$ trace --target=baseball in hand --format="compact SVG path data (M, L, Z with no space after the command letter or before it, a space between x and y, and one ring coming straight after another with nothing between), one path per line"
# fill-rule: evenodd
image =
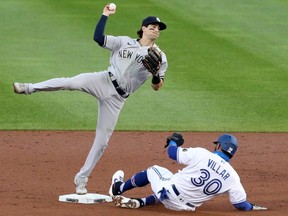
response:
M109 6L109 10L112 11L116 10L116 4L114 3L110 3Z

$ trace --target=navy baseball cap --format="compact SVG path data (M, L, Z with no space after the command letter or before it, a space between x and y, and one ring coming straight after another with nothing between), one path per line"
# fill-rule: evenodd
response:
M160 28L160 30L163 30L167 28L166 24L165 24L162 22L161 22L159 18L154 16L150 16L146 18L145 18L142 23L142 26L148 26L150 24L158 24Z

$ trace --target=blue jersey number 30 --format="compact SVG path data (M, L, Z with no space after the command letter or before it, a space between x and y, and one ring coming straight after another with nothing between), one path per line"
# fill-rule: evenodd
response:
M199 187L205 185L203 189L203 193L207 195L211 195L216 194L219 192L222 187L222 182L218 179L214 179L210 180L210 173L208 170L204 169L200 169L201 173L201 176L197 178L191 178L191 183L196 186Z

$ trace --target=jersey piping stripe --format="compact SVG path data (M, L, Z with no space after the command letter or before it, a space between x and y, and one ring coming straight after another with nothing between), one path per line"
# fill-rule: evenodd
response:
M152 167L152 168L157 175L158 175L161 180L166 181L170 180L170 178L164 178L158 170L159 169L157 169L154 167Z

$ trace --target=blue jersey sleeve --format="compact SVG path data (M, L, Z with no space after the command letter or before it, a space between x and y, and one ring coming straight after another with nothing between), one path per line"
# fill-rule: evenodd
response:
M170 141L169 145L168 146L168 154L169 158L170 158L177 161L177 152L178 148L177 144L173 141Z
M104 32L106 24L108 17L104 15L102 15L99 21L96 26L96 28L94 34L94 40L101 46L105 45L104 44L105 37Z
M252 210L253 208L252 204L247 201L245 201L237 204L233 204L233 206L239 210L246 211Z

